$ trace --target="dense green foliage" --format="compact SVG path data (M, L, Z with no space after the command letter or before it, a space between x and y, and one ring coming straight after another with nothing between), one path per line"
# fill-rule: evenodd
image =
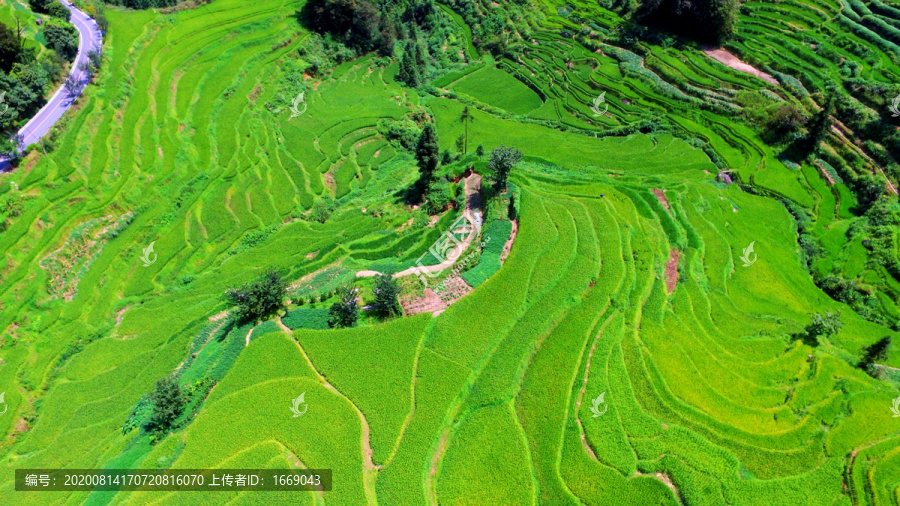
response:
M359 314L359 304L358 289L349 283L340 288L337 292L338 301L332 304L329 310L329 323L332 328L347 328L356 326Z
M44 28L44 34L50 48L54 49L59 56L64 59L70 61L74 60L77 53L79 37L78 32L73 25L62 25L50 24Z
M704 42L721 43L734 32L739 6L738 0L645 0L640 3L640 15L644 17L651 22Z
M432 123L426 123L419 137L415 150L415 154L420 173L420 178L426 185L430 185L434 178L434 175L439 163L439 148L437 136L435 128Z
M150 422L152 427L156 430L162 432L166 432L172 428L176 419L180 416L184 408L185 401L179 384L176 378L163 378L157 381L155 388L151 394L152 412Z
M292 330L301 329L324 330L330 328L329 322L330 314L330 310L323 308L301 308L290 311L282 320L283 324Z
M864 348L864 353L859 363L859 367L872 376L876 375L874 366L877 361L885 361L888 357L888 353L892 340L891 336L887 336Z
M505 220L493 220L483 228L481 255L477 264L470 269L462 273L461 277L472 287L477 287L501 269L500 257L512 231L512 223Z
M488 170L493 174L494 185L497 190L502 190L506 188L508 178L513 169L522 158L522 152L512 147L506 147L501 145L493 150L488 161Z
M236 314L240 318L246 320L260 320L277 313L284 308L284 300L287 294L287 284L276 270L270 269L260 277L252 282L243 284L239 287L228 289L225 294L227 301L237 306Z
M400 288L396 280L389 274L382 274L376 277L375 287L373 291L374 297L373 310L380 316L384 318L401 315L402 311L399 302Z

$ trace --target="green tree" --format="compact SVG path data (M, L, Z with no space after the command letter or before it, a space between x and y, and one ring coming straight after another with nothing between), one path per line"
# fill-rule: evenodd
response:
M494 174L495 189L501 191L506 187L508 178L515 165L522 159L523 153L519 150L512 147L501 146L493 150L488 161L488 170Z
M872 376L876 376L878 370L874 367L875 361L882 361L887 358L892 339L891 336L887 336L864 348L864 354L858 366Z
M469 106L465 106L462 113L460 117L460 122L464 123L464 141L463 154L467 154L468 128L468 124L474 119L471 113L470 114Z
M840 312L834 313L827 311L824 315L817 313L812 316L812 322L805 327L806 334L812 339L816 339L821 336L830 337L837 334L843 325L840 319Z
M420 70L416 62L415 47L413 41L407 41L401 57L399 66L398 79L402 82L411 87L416 87L420 85L422 81Z
M825 139L833 124L831 117L834 113L835 109L835 96L833 92L829 92L826 102L823 108L814 115L810 123L809 132L807 139L807 148L808 152L813 153L818 151L820 144Z
M15 32L0 22L0 70L7 72L11 70L14 64L21 61L20 59L22 52L20 42Z
M47 41L49 47L53 49L60 57L67 61L72 61L76 57L78 46L78 33L74 26L70 25L65 26L53 24L47 24L44 29L44 35Z
M399 315L401 312L399 301L400 288L397 282L389 273L378 275L374 291L375 299L374 309L377 314L382 317L389 317Z
M181 388L176 379L170 378L164 378L157 381L155 388L151 395L152 407L151 424L154 429L164 432L173 428L176 420L183 412L185 401Z
M332 304L329 310L329 325L334 328L344 328L355 327L357 324L359 308L358 307L358 289L353 286L351 282L338 289L339 301Z
M638 14L639 17L654 24L662 25L667 28L703 42L720 44L733 33L739 12L740 6L738 0L642 0Z
M439 148L436 130L433 123L426 123L419 137L415 152L418 167L419 167L421 179L428 185L433 181L434 175L439 163Z
M226 299L233 304L237 305L237 316L243 320L261 320L284 308L284 300L287 294L287 284L274 269L269 269L259 278L251 283L247 283L237 288L232 288L226 291Z

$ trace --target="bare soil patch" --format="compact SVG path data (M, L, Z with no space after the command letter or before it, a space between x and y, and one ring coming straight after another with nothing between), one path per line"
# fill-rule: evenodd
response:
M680 251L676 249L670 250L669 259L665 266L665 272L666 284L668 293L672 293L676 287L678 278L678 271L677 269L680 256Z
M703 50L707 55L725 65L736 70L753 75L773 84L778 85L779 83L775 78L770 75L755 68L750 65L743 62L738 58L724 49L714 49L708 48Z
M508 240L504 246L500 257L501 265L504 263L510 252L513 244L517 235L518 227L517 220L512 220L512 228L510 236Z
M657 198L659 202L663 205L668 212L670 210L670 206L665 195L664 191L655 188L651 190Z
M425 288L423 297L401 298L400 302L405 315L410 316L422 313L429 312L433 313L443 311L447 306L440 297L430 288Z

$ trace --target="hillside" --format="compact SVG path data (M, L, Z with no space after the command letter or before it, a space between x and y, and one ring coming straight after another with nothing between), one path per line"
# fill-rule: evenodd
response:
M46 148L30 150L13 172L0 174L0 388L8 410L0 416L0 495L20 504L546 504L900 504L900 421L889 409L900 394L898 216L897 122L888 107L900 90L900 8L878 1L744 2L725 49L770 79L721 65L693 41L635 25L630 8L617 2L440 3L384 55L378 47L331 46L304 21L308 7L303 0L219 0L176 12L107 9L102 68ZM333 469L335 486L330 492L15 492L14 468L116 469L283 468ZM476 212L485 225L470 238L463 275L398 276L405 315L382 319L369 315L377 284L370 271L395 273L444 260L435 245ZM261 321L238 318L223 294L271 269L287 281L287 311ZM186 407L170 430L154 431L149 422L156 382L171 376L181 385ZM417 202L424 130L434 126L442 156L427 201ZM354 328L329 328L328 313L348 281L359 288L360 323ZM503 145L523 151L505 187L490 191L492 154ZM887 335L894 344L869 372L857 365L866 348ZM837 332L811 334L813 315L840 314ZM292 402L303 392L309 411L292 417Z

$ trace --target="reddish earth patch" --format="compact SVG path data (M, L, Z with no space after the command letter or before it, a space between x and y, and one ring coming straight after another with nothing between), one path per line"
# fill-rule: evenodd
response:
M318 253L318 250L305 255L305 256L307 259L311 259L315 257Z
M123 318L125 311L126 311L130 308L130 304L117 312L117 314L115 326L117 326L122 323L121 322Z
M834 185L835 183L834 179L832 177L818 161L814 162L819 168L823 175L829 182L830 185Z
M723 64L736 70L753 75L773 84L778 85L778 81L770 75L764 72L758 70L750 65L743 62L738 58L727 51L723 49L704 49L704 53Z
M657 198L660 203L664 206L667 211L670 210L670 206L668 202L664 192L662 190L654 188L652 191Z
M355 145L355 149L359 149L362 146L377 140L377 138L373 138L358 143Z
M666 284L668 293L672 293L676 287L678 278L678 273L677 269L680 256L680 251L676 249L670 250L669 259L665 266L665 272Z
M500 257L501 265L503 264L505 260L508 256L511 250L513 244L517 235L518 227L517 221L513 219L512 224L512 228L510 236L508 240L504 246Z
M261 85L257 85L248 96L248 99L254 103L259 94L261 90Z
M443 311L447 306L435 292L429 288L425 288L423 297L407 299L401 299L401 304L405 315L410 316L417 314L428 312L433 313Z

